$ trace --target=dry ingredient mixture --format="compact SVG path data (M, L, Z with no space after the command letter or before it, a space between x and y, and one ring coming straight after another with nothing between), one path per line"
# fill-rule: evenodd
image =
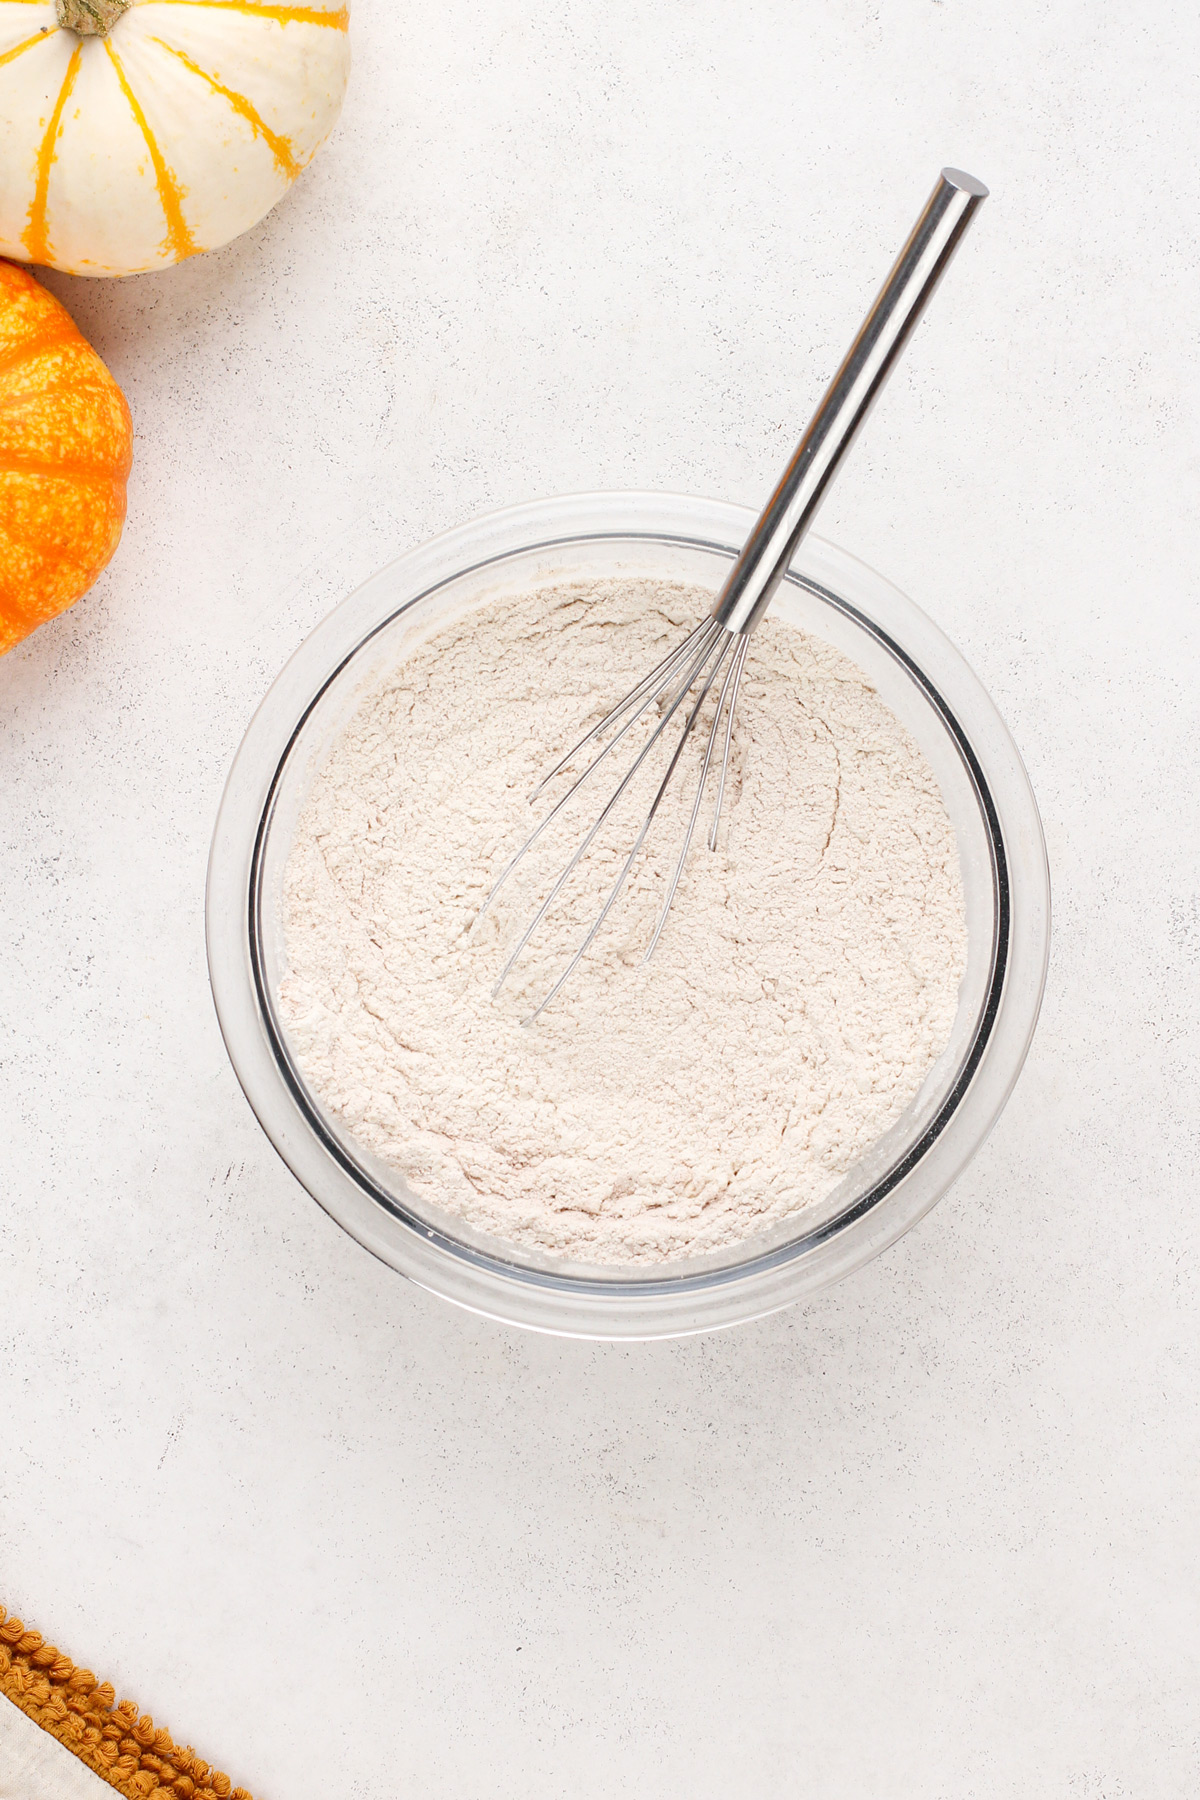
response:
M956 841L936 782L919 749L852 662L802 631L770 618L756 632L742 684L718 850L708 851L703 817L667 927L650 964L641 966L694 794L694 764L681 769L654 834L603 934L560 996L532 1027L522 1026L594 916L646 796L602 837L495 1002L490 994L508 951L612 786L598 775L592 802L540 845L480 924L472 924L491 882L539 816L525 798L556 758L708 610L710 593L632 577L544 588L501 599L422 643L364 702L317 777L285 871L284 922L288 969L278 1001L300 1070L325 1107L356 1139L403 1173L413 1191L486 1232L575 1262L644 1264L717 1251L823 1199L912 1099L950 1037L967 945Z

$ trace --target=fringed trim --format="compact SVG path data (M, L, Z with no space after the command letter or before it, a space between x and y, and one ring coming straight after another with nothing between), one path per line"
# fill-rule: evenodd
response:
M116 1704L112 1683L98 1683L91 1671L81 1668L0 1607L0 1692L128 1800L144 1800L151 1795L180 1800L253 1800L245 1788L234 1788L228 1776L202 1760L190 1747L181 1748L129 1699Z

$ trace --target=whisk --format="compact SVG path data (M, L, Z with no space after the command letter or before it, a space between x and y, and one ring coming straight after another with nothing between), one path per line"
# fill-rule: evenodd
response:
M708 615L554 765L529 797L533 803L593 745L595 754L504 867L480 909L480 918L530 850L651 709L661 711L657 723L557 877L509 955L492 994L498 994L525 949L650 756L660 745L668 763L632 844L590 927L526 1023L532 1023L557 996L587 953L612 910L641 851L710 693L718 693L683 839L643 961L649 960L659 942L682 876L719 744L719 773L708 845L715 849L730 760L735 709L751 635L763 618L847 451L890 374L988 188L970 175L947 167L940 178L781 478L733 565ZM683 719L672 747L667 736L676 719Z

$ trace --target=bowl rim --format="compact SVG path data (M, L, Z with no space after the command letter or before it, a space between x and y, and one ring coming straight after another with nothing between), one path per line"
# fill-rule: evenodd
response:
M328 1128L295 1068L275 1010L263 955L262 874L265 849L292 749L325 693L372 638L443 586L520 554L597 540L650 540L734 556L755 517L751 509L690 497L633 491L570 495L503 508L451 529L393 560L338 604L303 641L268 689L235 754L219 809L209 862L205 917L210 981L220 1026L238 1081L270 1141L310 1195L365 1247L418 1284L478 1313L538 1330L590 1338L642 1339L716 1328L775 1311L856 1268L893 1242L928 1211L975 1153L1011 1093L1037 1022L1049 949L1049 878L1038 810L1019 754L995 707L961 655L925 614L876 571L813 533L786 577L867 631L922 690L960 755L979 804L992 863L994 913L990 972L971 1040L935 1115L889 1169L849 1206L786 1242L720 1268L583 1273L530 1266L449 1235L406 1210ZM906 642L828 581L867 587L902 626ZM697 534L703 520L720 535Z

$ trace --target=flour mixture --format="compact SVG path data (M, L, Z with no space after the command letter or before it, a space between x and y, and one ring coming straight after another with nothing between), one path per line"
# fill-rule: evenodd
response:
M950 1036L967 946L956 842L936 782L919 749L853 663L817 640L769 617L756 633L743 680L718 850L708 852L703 822L654 960L641 967L695 789L684 770L627 891L572 981L533 1027L521 1025L587 927L630 831L604 836L495 1003L489 995L507 953L610 786L537 850L478 926L471 925L493 880L536 819L525 797L565 748L709 609L708 592L633 578L534 590L496 603L425 642L366 699L317 778L286 869L284 915L288 969L278 1003L300 1069L322 1103L358 1141L401 1171L416 1192L486 1232L578 1262L647 1264L716 1251L821 1201L915 1095Z

